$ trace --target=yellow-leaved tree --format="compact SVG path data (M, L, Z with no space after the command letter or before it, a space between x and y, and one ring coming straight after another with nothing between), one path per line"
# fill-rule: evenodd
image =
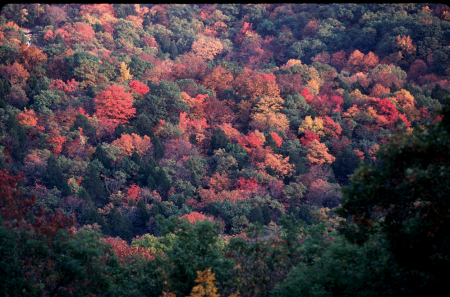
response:
M251 124L255 129L259 129L264 131L270 128L274 128L277 130L283 131L287 130L289 126L289 122L285 114L279 113L282 108L284 101L281 97L277 96L263 96L256 105L251 116L253 121Z
M120 72L121 74L119 78L119 82L121 83L125 81L129 80L133 78L133 75L130 74L130 70L127 67L126 63L123 61L122 61L120 69Z
M190 295L187 297L220 297L220 296L217 292L217 287L216 289L215 282L216 278L214 274L214 272L213 274L210 267L209 269L202 271L197 271L198 276L196 280L194 281L199 284L193 288Z
M317 117L313 120L310 116L306 116L304 120L302 122L299 128L298 133L300 134L305 132L305 130L309 130L315 134L319 135L320 136L324 136L323 128L323 121L321 118Z

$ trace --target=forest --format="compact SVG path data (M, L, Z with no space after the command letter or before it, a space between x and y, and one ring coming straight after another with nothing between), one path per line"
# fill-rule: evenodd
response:
M445 273L450 269L450 107L450 6L435 3L367 4L279 4L5 4L0 12L0 280L0 296L153 296L157 297L338 296L438 296L447 289Z

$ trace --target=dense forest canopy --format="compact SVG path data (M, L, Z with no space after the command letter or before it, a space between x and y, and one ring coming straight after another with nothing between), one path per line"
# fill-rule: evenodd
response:
M1 296L124 296L435 296L444 286L444 277L437 272L449 269L450 113L446 100L450 93L450 8L440 3L390 4L7 4L1 9L0 20L0 258Z

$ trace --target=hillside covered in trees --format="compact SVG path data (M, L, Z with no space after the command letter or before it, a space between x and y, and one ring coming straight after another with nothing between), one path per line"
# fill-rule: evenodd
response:
M444 277L437 272L450 269L450 187L450 112L446 101L450 93L450 8L444 4L419 4L69 4L7 4L0 10L0 259L1 295L17 296L435 296L444 286Z

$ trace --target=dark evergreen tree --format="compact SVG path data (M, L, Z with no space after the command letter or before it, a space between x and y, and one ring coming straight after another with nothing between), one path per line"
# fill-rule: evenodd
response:
M342 97L344 102L343 107L344 110L346 110L351 107L353 106L353 101L351 97L349 91L345 90Z
M357 89L362 93L360 94L367 95L368 95L363 86L357 81L358 82L353 83L351 86L352 91L353 91Z
M304 221L307 225L311 225L313 221L314 218L309 207L305 204L302 204L299 208L298 214L298 218Z
M78 130L78 128L82 128L82 133L90 139L94 139L96 135L96 130L89 122L87 117L82 114L77 114L76 119L72 127L72 130Z
M174 40L172 40L170 46L169 52L171 56L171 60L172 58L173 60L177 57L178 57L179 54L178 49L176 45Z
M94 160L97 159L106 169L111 170L112 168L112 160L111 158L107 156L106 152L100 144L95 148L95 152L92 154L92 158L90 159Z
M60 190L63 197L71 195L71 191L67 181L64 176L60 166L55 156L52 153L47 160L47 165L44 173L42 179L45 185L48 189L52 189L55 187Z
M166 59L162 50L161 47L158 47L158 51L157 58L161 60L165 60Z
M142 160L141 156L135 151L133 151L132 155L130 157L131 160L138 165L138 166L143 168L145 166L143 161Z
M351 92L351 88L349 87L347 83L343 82L338 76L337 78L336 76L335 81L338 85L338 88L340 88L349 93Z
M54 42L63 46L64 49L66 46L66 44L62 36L58 33L55 38Z
M130 75L131 73L134 77L136 79L142 76L144 73L146 69L154 69L153 64L147 61L143 61L140 57L139 55L134 55L131 59L130 63L128 64L130 71Z
M151 21L149 16L147 14L143 21L143 24L142 25L144 29L148 26L152 25L151 24Z
M153 129L153 125L152 123L146 114L140 114L137 118L136 123L136 127L138 131L140 136L148 136L152 138L154 137Z
M155 38L160 47L159 47L163 53L167 53L170 52L171 42L170 38L168 35L164 34L156 34Z
M3 108L3 110L6 106L6 96L3 81L5 79L0 79L0 108Z
M291 203L289 207L289 213L292 214L297 220L299 217L299 208L293 203Z
M277 176L275 171L274 170L271 166L267 166L265 169L265 170L267 173L268 174L274 177L275 177Z
M25 128L21 125L12 112L8 113L8 118L4 124L5 130L9 134L10 138L9 144L11 151L11 156L14 160L22 162L25 157L27 153L26 149L24 149L25 145L28 140L28 136L26 135Z
M264 222L264 225L267 225L272 221L270 207L267 205L265 205L262 209L262 214Z
M360 161L358 156L353 150L351 146L349 146L340 152L336 156L336 161L331 164L334 173L336 177L341 184L347 185L349 181L349 177L359 165Z
M148 210L147 209L146 205L142 199L138 202L137 206L138 214L137 218L134 223L134 230L135 230L134 234L144 234L146 229L146 225L150 218L150 214Z
M115 134L117 138L120 138L122 134L127 134L127 129L121 124L120 124L116 127L115 132Z
M95 23L93 26L93 28L96 33L99 32L104 32L104 29L102 24L100 23Z
M148 175L147 181L146 183L147 187L148 187L153 190L156 190L157 188L157 184L153 176L152 175Z
M392 94L400 90L401 89L397 86L398 85L392 82L390 89L390 93Z
M99 177L100 173L97 169L93 162L90 162L87 167L84 175L82 179L81 185L85 188L91 198L93 199L94 203L103 204L106 202L107 193L103 183Z
M242 169L247 166L248 162L248 154L246 150L241 146L238 144L234 144L230 143L226 145L225 150L225 151L236 159L238 163L238 170Z
M89 208L84 216L80 219L79 224L82 225L92 225L96 223L97 224L104 228L106 224L104 219L99 213L97 209L94 204L90 201Z
M104 233L112 237L119 237L129 242L133 236L132 229L132 225L128 218L122 216L122 215L116 207L112 208L107 217L107 221L105 225Z
M51 18L47 16L46 18L45 16L44 22L44 26L51 26L56 30L58 28L54 20Z
M82 187L80 187L77 192L77 196L78 198L83 200L87 202L91 202L92 200L89 196L88 192Z
M160 141L158 137L155 135L152 139L153 144L155 148L154 153L154 158L158 160L164 157L164 150Z
M190 134L189 138L189 142L194 145L198 145L197 144L196 134Z
M208 155L211 156L213 155L215 150L222 148L225 148L230 142L224 131L220 128L217 128L213 133L211 139L210 145L208 151Z
M121 18L126 19L126 17L130 15L134 15L135 16L137 14L133 6L134 5L126 4L113 4L114 14L115 17L117 18Z
M267 133L266 137L265 135L265 141L264 146L270 146L275 154L276 152L277 154L277 150L278 151L276 143L273 138L271 134L270 133Z
M445 101L446 96L450 95L450 91L447 90L441 87L442 86L438 83L437 82L434 88L433 88L431 92L431 96L433 99L437 99L442 105Z
M162 195L166 196L167 192L170 190L171 186L171 182L166 172L162 168L158 168L157 171L157 176L155 179L157 186Z
M251 208L250 212L248 216L248 220L252 223L257 223L264 224L265 222L263 214L260 207L258 206Z

